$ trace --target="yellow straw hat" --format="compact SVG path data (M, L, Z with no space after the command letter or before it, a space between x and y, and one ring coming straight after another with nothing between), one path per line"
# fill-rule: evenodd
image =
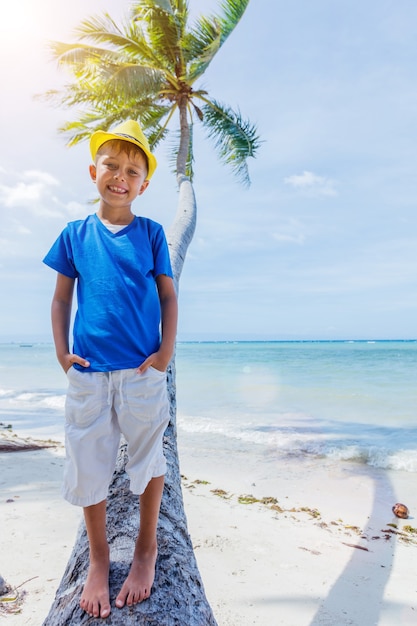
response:
M90 140L90 151L94 162L98 149L106 142L113 139L117 139L127 141L137 146L146 154L148 161L148 170L147 181L151 178L157 166L156 159L150 150L148 141L145 136L138 122L133 120L129 120L119 125L109 132L99 130L93 133Z

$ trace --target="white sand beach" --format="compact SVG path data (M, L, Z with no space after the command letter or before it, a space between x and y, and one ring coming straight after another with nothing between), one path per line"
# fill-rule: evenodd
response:
M372 626L416 625L417 621L417 535L404 529L417 527L417 494L415 474L373 470L368 467L306 461L296 463L271 461L269 473L259 470L254 456L250 462L243 453L223 457L204 455L189 439L180 437L179 442L184 499L189 528L206 592L219 626L292 626L343 625ZM1 557L0 574L14 589L0 604L0 621L12 626L40 626L48 612L73 545L81 514L80 508L70 506L61 498L60 490L63 462L63 448L58 446L36 451L0 453L0 547ZM391 506L401 500L410 508L410 519L400 520L393 515ZM14 594L20 595L20 601L13 601Z

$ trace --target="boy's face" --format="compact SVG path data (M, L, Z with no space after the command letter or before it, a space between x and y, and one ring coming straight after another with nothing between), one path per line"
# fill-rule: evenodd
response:
M120 208L130 205L136 197L144 192L150 182L146 180L147 172L147 160L140 150L131 150L127 152L107 141L100 149L97 155L95 165L90 165L90 174L92 179L96 184L101 200L108 205Z

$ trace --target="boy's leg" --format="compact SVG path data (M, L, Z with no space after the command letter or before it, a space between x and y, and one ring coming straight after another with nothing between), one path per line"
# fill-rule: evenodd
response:
M109 615L111 610L109 596L109 549L106 531L106 500L92 506L84 507L84 515L89 543L89 568L86 582L82 594L80 604L81 608L91 616L105 618Z
M144 600L150 596L155 574L155 569L157 554L157 525L164 484L164 475L151 479L144 492L140 497L140 527L130 572L116 599L116 605L119 609L125 605L130 606Z

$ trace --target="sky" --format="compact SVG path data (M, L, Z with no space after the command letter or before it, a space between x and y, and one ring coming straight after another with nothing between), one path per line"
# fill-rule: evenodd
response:
M209 140L197 129L195 137L195 190L198 207L197 229L187 255L180 283L179 340L204 340L409 339L417 337L417 8L416 0L314 0L251 0L244 16L197 85L256 124L262 142L256 158L249 160L251 186L245 189L217 159ZM55 108L35 95L62 86L67 77L50 57L47 41L75 41L74 30L82 19L108 11L119 22L129 9L129 1L72 0L69 4L50 0L22 0L0 8L0 59L3 87L0 102L0 291L0 340L50 340L50 304L56 277L41 261L67 222L94 212L95 189L88 176L90 160L87 142L69 149L57 126L76 117L76 111ZM153 218L168 230L176 212L177 194L175 178L169 167L168 146L157 147L159 166L146 193L135 202L134 212ZM188 0L192 11L210 14L217 10L221 0Z

